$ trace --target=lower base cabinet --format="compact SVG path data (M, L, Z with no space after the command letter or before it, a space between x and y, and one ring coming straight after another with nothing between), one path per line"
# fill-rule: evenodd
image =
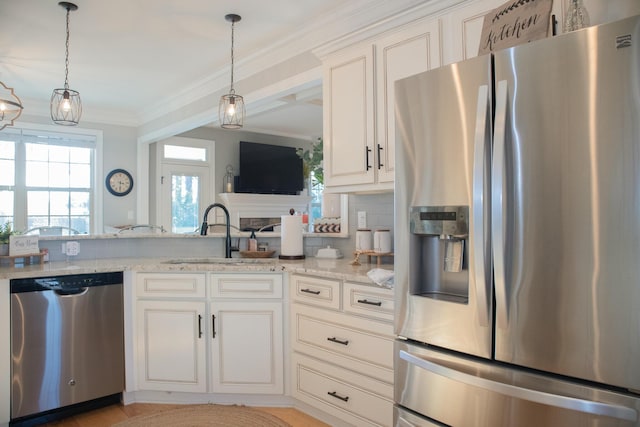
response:
M212 323L212 359L211 380L213 392L226 393L282 394L284 392L283 367L282 302L228 302L211 303Z
M261 394L284 394L282 279L282 273L213 273L168 273L139 273L136 277L136 295L137 389L142 390L173 392Z
M393 422L393 391L389 384L369 377L295 352L293 356L294 374L296 380L294 395L297 399L322 410L356 426L391 426Z
M391 426L393 422L393 294L391 290L368 285L315 276L291 275L293 293L291 306L292 382L291 388L293 397L342 420L350 425L368 427L376 426L381 427Z
M191 392L206 392L205 355L205 341L201 333L202 327L202 318L205 311L205 302L138 301L137 305L140 360L138 380L140 389L153 390L165 390Z

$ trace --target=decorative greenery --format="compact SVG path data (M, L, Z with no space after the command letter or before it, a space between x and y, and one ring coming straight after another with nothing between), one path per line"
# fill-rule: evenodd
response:
M322 137L319 137L316 143L312 143L311 148L306 150L299 148L297 150L297 154L303 161L303 170L305 178L308 179L311 172L313 172L316 180L321 184L323 184L323 141Z
M0 226L0 244L8 244L10 241L10 236L14 234L15 234L12 228L11 222L7 222L1 225Z

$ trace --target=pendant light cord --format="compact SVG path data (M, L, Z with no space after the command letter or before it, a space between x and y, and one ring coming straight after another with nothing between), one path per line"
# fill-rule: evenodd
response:
M233 94L235 93L233 86L234 82L234 34L235 20L232 21L231 43L231 80L230 93Z
M68 83L68 79L69 57L69 40L70 36L69 27L69 21L70 9L71 8L67 7L66 24L66 41L65 45L66 49L65 58L65 79L64 88L67 89L69 88Z

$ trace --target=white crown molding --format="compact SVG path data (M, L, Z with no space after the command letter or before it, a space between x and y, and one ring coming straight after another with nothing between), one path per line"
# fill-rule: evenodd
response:
M321 52L327 48L335 50L341 46L369 37L391 28L416 19L413 15L418 10L421 16L459 3L464 0L434 0L430 1L420 0L357 0L343 3L339 8L316 18L270 47L251 54L236 61L234 72L236 76L237 86L241 86L243 80L306 52ZM182 107L208 96L212 96L212 101L217 109L217 98L225 91L229 84L229 65L220 70L213 71L211 75L190 84L169 97L145 109L140 114L141 124L148 123Z
M376 20L372 17L370 24L362 27L357 27L352 31L341 35L313 49L313 53L321 59L325 58L329 55L339 50L360 42L372 39L396 28L438 13L464 2L465 0L434 0L430 1L418 1L412 2L408 1L404 2L404 7L396 7L394 13L383 14ZM397 2L387 2L391 5L397 6ZM384 0L380 2L384 4Z

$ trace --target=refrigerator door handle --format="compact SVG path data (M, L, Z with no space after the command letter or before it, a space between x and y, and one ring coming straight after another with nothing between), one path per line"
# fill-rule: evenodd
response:
M492 186L491 195L491 225L493 252L494 274L496 305L496 326L502 329L507 329L508 311L505 277L505 254L504 225L505 199L504 184L505 162L505 149L508 87L506 79L497 83L494 128L493 157L491 177Z
M414 355L401 349L398 356L413 365L449 379L471 386L480 388L507 396L565 409L623 420L635 422L638 417L636 410L624 406L599 402L549 393L521 387L471 375L457 370L446 367Z
M485 192L485 166L486 150L490 147L491 129L488 115L490 111L489 86L481 85L478 90L478 95L474 144L473 185L473 204L472 208L473 228L472 234L473 238L473 250L475 273L475 284L478 319L480 325L489 326L489 292L488 288L491 284L487 279L486 275L488 270L487 261L488 249L485 225L485 207L488 202Z

